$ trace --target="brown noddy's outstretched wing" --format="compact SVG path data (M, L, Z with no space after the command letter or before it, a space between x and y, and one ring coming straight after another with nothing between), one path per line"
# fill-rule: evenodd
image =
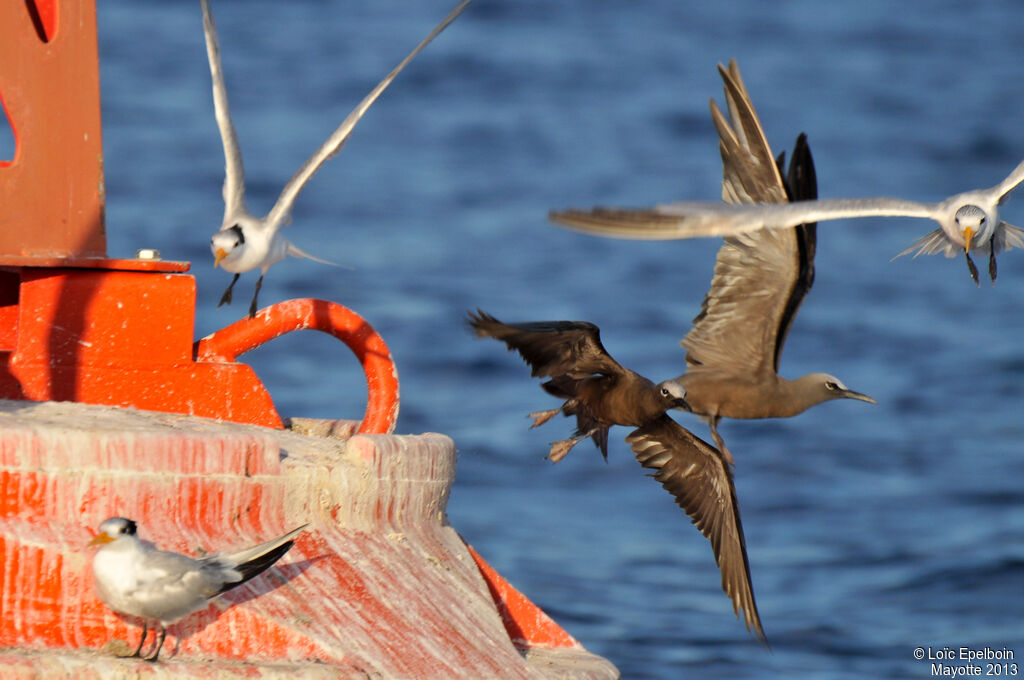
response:
M633 431L626 439L638 460L644 467L655 470L654 477L673 496L695 525L709 540L722 576L722 588L731 599L736 615L742 609L746 627L767 645L754 597L744 537L731 469L718 450L679 425L666 414L650 423Z
M807 224L788 229L764 229L726 238L718 254L711 286L689 333L681 342L687 350L687 364L697 364L760 376L777 373L782 347L795 316L814 279L815 224ZM722 196L726 203L781 203L818 198L813 162L804 134L798 138L788 176L781 175L782 156L777 164L736 65L732 60L728 69L718 66L724 82L729 119L712 100L712 118L719 135L723 169Z
M478 336L494 338L505 342L510 350L516 350L531 367L533 377L548 377L567 376L578 379L597 374L615 375L623 373L624 369L612 359L600 342L598 326L587 322L552 321L506 324L480 310L475 313L469 312L468 322Z

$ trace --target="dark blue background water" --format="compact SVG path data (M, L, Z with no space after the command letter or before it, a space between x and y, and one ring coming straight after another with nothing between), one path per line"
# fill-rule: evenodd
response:
M736 57L775 151L789 148L800 130L810 135L822 196L895 195L927 201L997 182L1024 156L1024 8L1019 1L911 3L726 0L718 3L479 0L399 78L300 197L288 236L303 248L353 267L350 271L289 259L268 274L261 302L308 296L334 299L362 313L387 340L399 365L403 399L398 431L449 433L459 446L459 474L448 511L452 524L504 574L592 650L613 660L628 678L929 678L930 667L912 656L915 646L1007 646L1024 656L1024 387L1024 252L1002 257L998 286L973 286L961 259L888 260L934 225L916 219L837 222L819 227L818 280L793 329L781 366L787 377L825 369L880 403L832 402L788 421L726 421L722 431L737 459L736 479L756 594L772 654L753 641L732 615L708 546L658 484L646 478L616 430L608 464L586 443L557 466L544 460L548 442L566 436L571 424L561 418L530 432L526 412L556 405L501 344L473 339L461 323L466 310L477 306L508 320L570 318L594 321L615 358L656 380L681 373L683 337L709 283L717 241L634 243L590 238L555 228L544 219L550 208L718 198L722 168L706 104L722 92L715 64ZM101 1L99 15L110 253L129 257L137 247L158 247L167 258L192 261L199 288L198 336L228 324L243 313L255 276L243 278L232 309L214 307L230 275L212 269L207 238L220 225L223 170L197 2ZM284 182L364 95L450 9L446 1L215 2L233 111L245 154L250 208L268 210ZM335 340L307 332L280 340L249 356L285 415L359 418L366 398L357 364ZM1024 223L1024 200L1003 210L1009 222ZM704 424L680 413L681 422L706 438Z

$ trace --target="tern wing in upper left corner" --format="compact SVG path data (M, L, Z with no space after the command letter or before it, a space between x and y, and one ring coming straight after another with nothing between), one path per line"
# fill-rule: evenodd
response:
M201 0L205 37L212 82L215 115L223 146L225 157L225 179L223 187L223 196L225 204L224 224L237 212L246 212L244 202L245 184L243 162L236 132L231 119L222 66L216 27L208 0Z

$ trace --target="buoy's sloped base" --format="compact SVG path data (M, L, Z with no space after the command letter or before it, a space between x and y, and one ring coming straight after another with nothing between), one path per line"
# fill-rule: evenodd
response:
M548 619L556 632L531 643L529 634L513 643L477 563L444 516L455 469L454 445L445 435L359 435L345 441L174 415L84 405L0 401L0 648L0 674L4 677L95 677L226 676L440 678L614 678L619 674L610 663L589 653ZM276 567L172 627L159 665L115 658L108 642L118 638L129 651L138 641L139 627L108 610L92 593L88 528L115 514L136 519L143 537L165 548L191 554L247 547L309 521L311 526Z
M6 680L35 680L51 678L73 678L79 680L176 680L183 678L215 678L219 680L245 679L302 680L364 680L368 677L383 677L366 674L358 669L306 662L244 662L210 659L161 658L159 663L151 664L135 659L120 659L103 652L60 650L39 651L20 649L0 651L0 676Z

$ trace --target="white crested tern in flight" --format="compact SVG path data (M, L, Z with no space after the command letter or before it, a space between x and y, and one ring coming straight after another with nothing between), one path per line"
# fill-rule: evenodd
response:
M249 310L249 317L255 316L258 296L263 277L271 266L288 256L303 257L327 264L334 264L305 252L290 242L280 233L281 227L287 224L290 212L299 193L324 162L340 150L358 122L392 81L416 55L462 13L471 0L462 0L405 59L400 62L356 107L286 184L272 209L262 218L252 215L246 207L244 198L245 188L242 156L235 129L231 120L216 30L208 0L201 0L206 43L212 79L215 114L225 153L226 170L223 194L225 209L222 225L210 240L215 265L235 274L217 306L231 302L233 287L242 273L258 268L261 272Z
M590 210L572 209L548 213L550 220L593 235L642 240L657 240L715 236L729 237L762 229L789 229L807 223L858 217L911 217L931 219L941 225L895 257L915 251L914 255L944 253L948 258L964 252L972 279L978 284L978 271L970 256L971 251L989 256L989 276L994 283L996 276L996 255L1013 247L1024 248L1024 230L999 219L999 210L1014 189L1024 181L1024 162L1021 162L1002 182L988 189L979 189L957 194L937 203L925 203L895 198L850 198L822 199L781 203L731 203L687 201L661 204L649 209L625 209L598 207Z
M103 545L93 558L94 585L98 597L115 612L142 619L143 630L139 644L132 656L139 657L151 625L158 640L155 650L146 660L156 662L162 647L168 626L190 614L206 607L211 599L246 582L269 568L292 547L296 535L309 525L304 525L268 542L235 553L209 555L198 559L177 553L159 550L153 544L137 537L137 524L129 519L113 516L100 524L97 536L90 541L90 545Z

